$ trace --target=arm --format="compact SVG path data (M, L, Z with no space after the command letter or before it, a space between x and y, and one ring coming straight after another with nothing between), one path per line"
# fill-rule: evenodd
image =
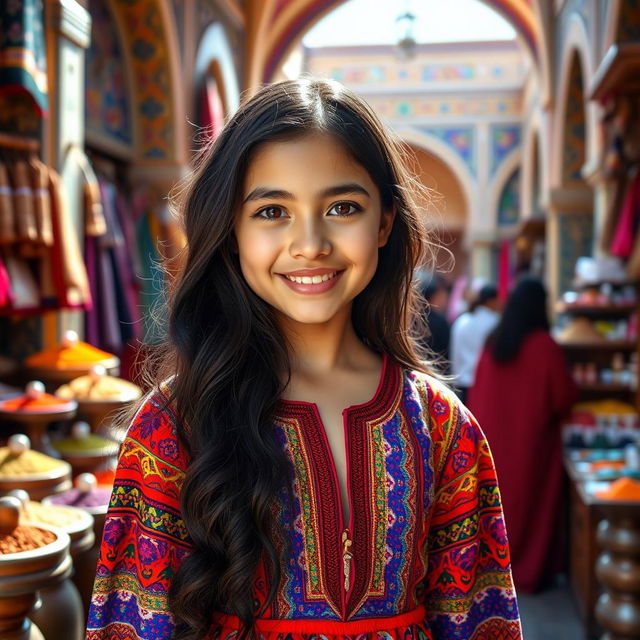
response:
M87 626L86 640L112 640L116 638L131 640L168 640L174 637L175 625L168 607L168 593L172 579L189 550L188 537L180 515L179 494L186 467L186 458L175 435L175 422L170 407L158 412L165 400L159 393L145 403L135 417L122 446L112 494L106 520Z
M442 442L435 447L435 491L429 526L429 558L426 582L425 601L427 616L436 640L522 640L516 597L511 576L508 545L494 466L486 440L475 420L455 399L438 394L440 411L432 413L434 439ZM449 411L443 412L442 407L447 405Z

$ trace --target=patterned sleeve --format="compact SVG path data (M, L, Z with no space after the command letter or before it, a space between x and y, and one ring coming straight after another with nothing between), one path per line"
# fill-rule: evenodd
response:
M494 465L485 437L474 418L449 391L437 388L431 395L430 410L435 450L435 473L434 501L429 524L429 555L425 599L428 619L436 640L522 640L522 635L516 598L511 575L508 544Z
M90 609L86 636L86 640L167 640L174 637L175 626L168 608L168 592L172 579L190 548L187 534L180 513L179 496L187 461L175 432L175 417L169 407L164 408L164 397L158 393L147 400L135 417L122 446L112 494L106 519Z

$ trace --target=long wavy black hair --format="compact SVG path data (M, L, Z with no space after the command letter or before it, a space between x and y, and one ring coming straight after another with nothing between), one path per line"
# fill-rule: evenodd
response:
M501 319L487 341L494 359L498 362L505 363L516 358L525 339L530 333L536 330L549 331L550 327L547 310L547 295L545 287L539 279L529 276L524 276L516 285L506 302Z
M160 366L153 371L156 382L172 375L172 399L179 417L178 433L191 458L181 496L182 515L194 548L173 579L169 603L180 628L180 638L193 640L204 637L212 626L212 612L223 610L239 617L244 625L239 638L252 637L254 617L263 614L272 600L281 576L281 563L272 541L272 505L288 483L289 469L285 454L274 438L273 414L290 375L289 353L271 307L250 290L241 273L233 232L244 176L259 146L320 132L334 135L379 187L383 208L395 207L396 215L387 244L379 250L379 264L370 284L353 301L352 322L359 338L376 352L385 353L408 368L427 370L429 366L414 337L415 319L420 317L412 273L425 259L426 238L422 218L414 203L415 190L420 188L405 166L405 151L384 128L370 107L353 93L333 81L306 79L267 85L235 113L213 144L200 155L193 174L177 195L176 210L186 232L187 248L169 297L168 336ZM266 604L258 610L251 591L258 562L263 561L269 576L271 590Z

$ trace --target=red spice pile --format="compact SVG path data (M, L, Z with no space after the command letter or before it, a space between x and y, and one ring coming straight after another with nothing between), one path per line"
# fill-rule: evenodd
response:
M14 529L12 533L7 535L0 535L0 554L8 554L22 552L36 549L51 543L57 538L53 532L41 529L37 527L25 525L20 525Z

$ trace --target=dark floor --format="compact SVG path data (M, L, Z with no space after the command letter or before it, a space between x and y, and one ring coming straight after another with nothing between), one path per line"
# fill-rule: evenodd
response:
M523 594L518 596L524 640L586 640L586 636L583 630L569 586L566 582L561 582L556 586L534 595Z

